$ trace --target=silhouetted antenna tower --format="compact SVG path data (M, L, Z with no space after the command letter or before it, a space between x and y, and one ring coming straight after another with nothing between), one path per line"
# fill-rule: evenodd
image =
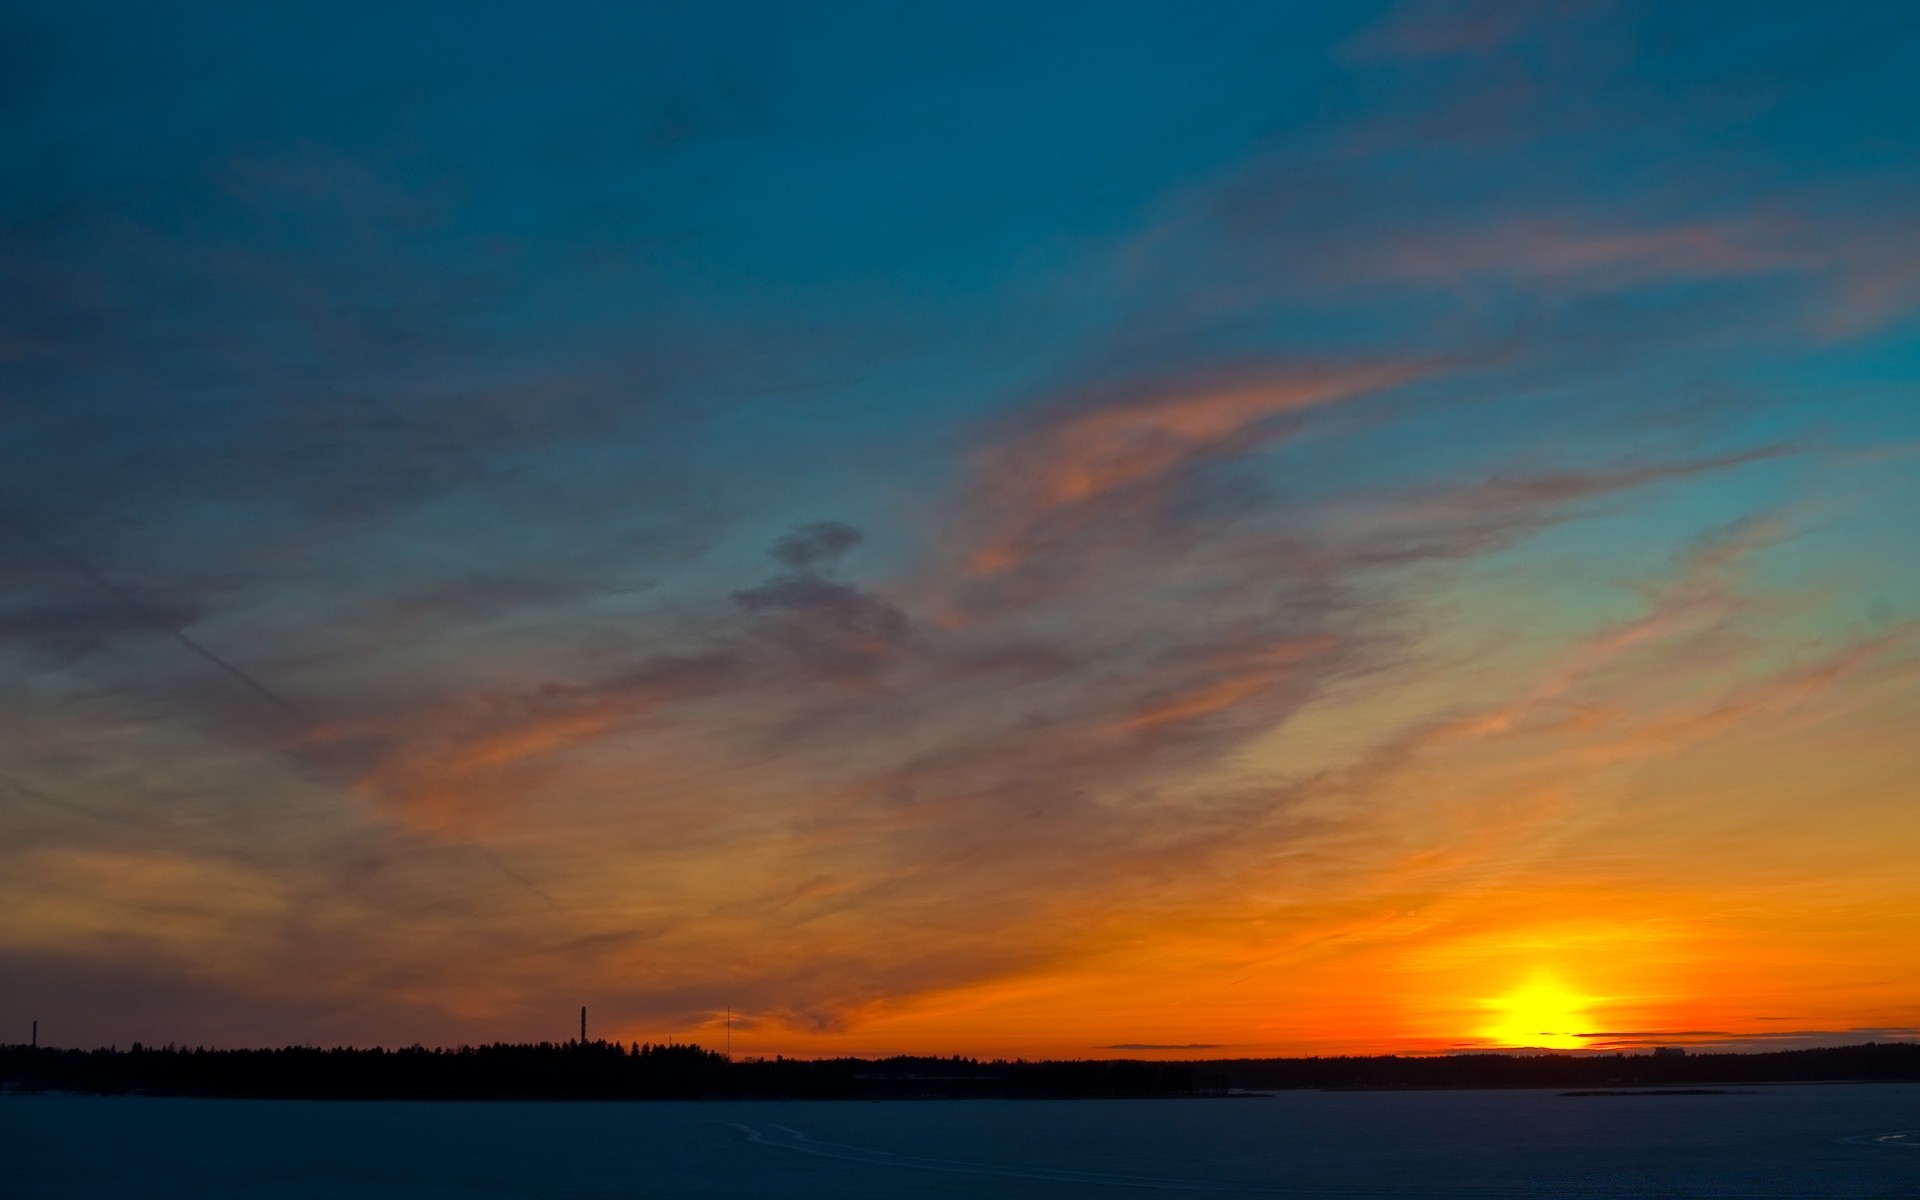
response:
M31 1047L37 1049L38 1039L38 1024L37 1019L32 1021Z
M580 1044L584 1046L587 1041L587 1008L583 1005L580 1011L580 1029L579 1038Z

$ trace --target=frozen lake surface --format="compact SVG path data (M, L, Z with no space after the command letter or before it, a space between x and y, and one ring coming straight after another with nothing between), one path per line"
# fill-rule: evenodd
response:
M1545 1091L1353 1093L1298 1092L1245 1100L622 1103L277 1102L0 1095L0 1197L45 1200L73 1197L324 1200L671 1197L1115 1197L1186 1196L1411 1197L1920 1197L1920 1085L1770 1086L1721 1095L1571 1096Z

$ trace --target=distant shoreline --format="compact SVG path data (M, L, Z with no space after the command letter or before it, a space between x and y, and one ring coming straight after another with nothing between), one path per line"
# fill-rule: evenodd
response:
M1380 1091L1533 1088L1587 1095L1724 1094L1724 1088L1756 1084L1920 1081L1920 1043L1889 1043L1740 1054L1636 1055L1478 1054L1437 1057L1392 1056L1197 1060L990 1060L904 1056L882 1059L729 1059L699 1046L571 1042L454 1047L216 1050L182 1047L76 1050L0 1045L0 1092L264 1099L514 1100L1247 1098L1285 1090Z

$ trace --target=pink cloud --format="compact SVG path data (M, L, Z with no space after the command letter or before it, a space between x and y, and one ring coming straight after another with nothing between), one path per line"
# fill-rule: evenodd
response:
M968 576L1001 576L1096 525L1116 520L1147 519L1163 507L1184 479L1207 464L1256 451L1286 436L1285 417L1388 390L1425 374L1430 369L1401 361L1345 366L1284 369L1146 388L1117 400L1066 405L1048 412L1031 426L988 447L976 460L975 484L962 516L969 547L963 565Z

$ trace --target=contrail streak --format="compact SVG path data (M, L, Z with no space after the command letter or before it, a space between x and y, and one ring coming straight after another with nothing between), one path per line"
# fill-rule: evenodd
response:
M516 869L511 867L494 851L488 847L476 845L474 848L495 868L556 911L565 912L565 908L550 894Z
M154 629L167 635L190 652L269 704L303 724L313 723L311 716L220 655L211 650L159 615L102 574L83 559L62 547L10 513L0 509L0 522L109 596Z
M307 726L314 722L310 715L231 662L176 627L82 559L5 510L0 510L0 527L4 525L110 597L155 630L165 634L194 655L275 708ZM564 912L565 908L549 893L506 863L493 850L478 846L481 854L491 866L554 910ZM0 777L0 782L21 794L103 820L103 815L79 804L54 798L9 778Z
M52 795L6 774L0 774L0 787L46 806L81 815L97 821L113 821L117 819L89 805Z

